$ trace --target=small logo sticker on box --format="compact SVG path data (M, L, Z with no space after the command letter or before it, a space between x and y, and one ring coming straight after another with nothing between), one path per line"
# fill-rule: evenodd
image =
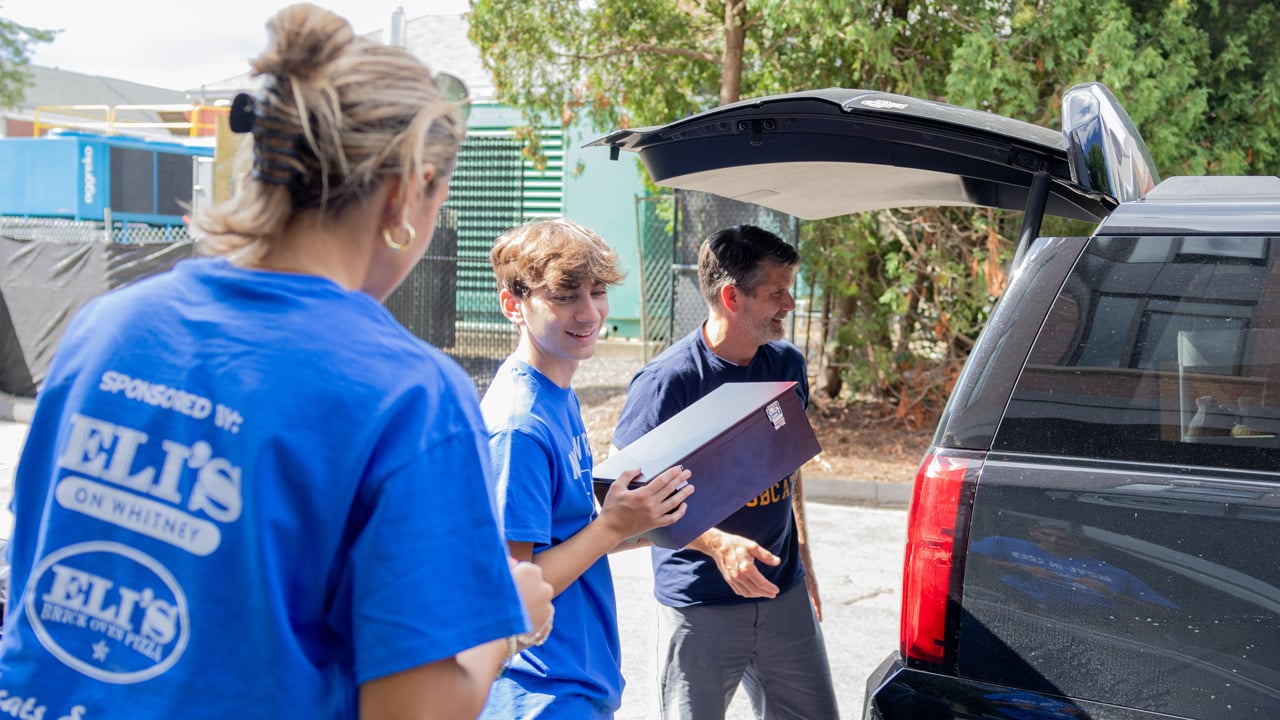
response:
M775 430L785 425L786 421L780 404L777 400L766 406L766 412L767 416L774 426Z

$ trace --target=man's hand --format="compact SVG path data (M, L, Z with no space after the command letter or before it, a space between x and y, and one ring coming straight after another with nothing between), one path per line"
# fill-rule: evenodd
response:
M779 591L778 587L764 577L756 565L757 561L774 566L781 562L779 558L752 540L712 528L688 544L689 548L703 552L714 559L723 577L736 594L745 598L775 598Z

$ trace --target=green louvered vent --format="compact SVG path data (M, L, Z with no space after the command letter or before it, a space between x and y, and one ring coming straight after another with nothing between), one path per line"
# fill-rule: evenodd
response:
M539 171L530 163L526 163L525 174L525 194L524 203L526 218L543 217L557 217L564 214L564 179L565 175L564 162L565 157L563 133L559 129L545 128L541 134L541 140L547 163L544 170Z
M495 285L489 260L489 251L495 238L509 228L521 222L524 212L524 167L517 143L511 138L470 134L462 147L446 206L456 211L458 216L458 320L460 324L508 322L497 312Z

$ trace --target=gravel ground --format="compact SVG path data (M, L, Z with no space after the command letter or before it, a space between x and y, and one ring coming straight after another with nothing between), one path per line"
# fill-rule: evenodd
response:
M580 399L584 419L592 445L593 456L599 461L607 456L612 433L624 402L628 383L644 364L643 347L637 342L619 340L599 342L594 357L579 364L572 384Z

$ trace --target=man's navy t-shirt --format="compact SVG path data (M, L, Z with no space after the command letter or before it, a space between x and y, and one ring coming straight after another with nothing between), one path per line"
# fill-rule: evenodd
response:
M804 356L794 345L780 340L761 346L750 363L742 367L719 357L707 346L701 326L654 359L633 378L613 440L614 447L623 448L708 393L725 383L794 380L803 405L807 407L809 389ZM778 556L782 561L777 567L756 563L763 575L784 593L805 577L792 514L793 477L779 478L775 484L716 526L722 531L749 538ZM734 593L710 556L694 550L652 549L656 598L671 607L751 601ZM698 477L690 478L696 487Z

